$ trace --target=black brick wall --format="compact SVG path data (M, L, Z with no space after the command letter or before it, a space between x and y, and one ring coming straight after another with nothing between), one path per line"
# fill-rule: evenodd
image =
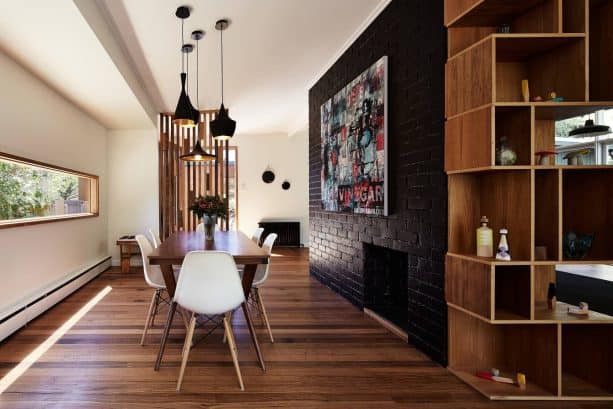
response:
M394 0L309 91L310 219L310 273L358 307L363 307L363 276L362 241L407 252L409 256L409 341L445 366L447 359L447 320L444 296L444 254L446 250L447 220L447 181L444 172L444 68L446 44L443 23L443 1ZM389 72L388 95L388 137L390 217L382 217L331 213L321 211L320 180L320 105L383 55L388 55Z

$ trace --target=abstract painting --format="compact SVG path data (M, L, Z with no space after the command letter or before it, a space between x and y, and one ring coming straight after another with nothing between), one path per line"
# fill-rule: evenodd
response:
M322 162L321 181L322 209L329 211L388 216L387 177L387 56L384 56L353 80L321 106L321 158Z

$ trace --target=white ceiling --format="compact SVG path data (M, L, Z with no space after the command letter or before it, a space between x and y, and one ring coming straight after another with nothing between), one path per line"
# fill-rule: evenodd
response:
M154 126L122 76L73 2L68 0L30 0L26 1L0 1L0 47L26 68L108 128L145 128Z
M195 28L205 30L205 36L200 42L200 109L217 108L220 102L219 32L213 28L219 18L228 18L232 25L224 32L225 102L238 124L237 133L290 132L306 124L308 119L308 89L316 77L383 1L379 0L191 0L185 1L151 0L103 0L115 22L131 55L141 55L144 59L137 65L148 88L157 88L151 93L160 95L164 111L174 111L179 92L180 52L180 20L173 15L177 6L186 5L192 7L192 15L185 22L186 39ZM195 72L195 53L190 56L190 74ZM192 101L195 105L195 81L190 81Z
M25 66L109 128L118 129L151 127L151 106L166 112L174 110L180 88L180 21L173 14L179 5L189 5L193 14L185 23L186 40L194 29L203 29L206 35L200 43L200 109L218 108L220 101L219 33L214 28L215 20L227 17L232 23L224 34L225 102L237 124L237 133L248 134L281 132L290 133L305 126L308 121L308 89L390 0L185 0L42 0L18 1L0 1L0 46ZM97 7L102 11L119 47L109 46L109 40L87 11ZM129 62L122 65L113 49L124 50ZM190 77L195 71L195 53L190 56ZM192 77L190 94L195 105L195 81ZM142 104L145 97L150 104Z

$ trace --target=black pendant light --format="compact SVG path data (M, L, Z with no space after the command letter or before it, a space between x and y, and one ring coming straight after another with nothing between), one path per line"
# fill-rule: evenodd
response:
M604 125L596 125L592 119L588 119L583 126L577 128L573 130L569 133L569 136L592 136L603 135L611 133L611 127Z
M205 151L200 144L200 139L198 138L194 149L188 153L180 156L180 160L191 162L203 162L215 160L216 156ZM193 109L193 119L197 125L198 124L200 115L199 106L199 41L204 36L204 32L200 30L192 31L192 37L196 42L196 59L197 63L196 72L196 102L198 109Z
M194 120L194 108L186 91L186 87L187 75L185 71L184 56L185 52L184 47L184 21L190 16L190 12L189 8L185 6L182 6L177 8L175 15L181 20L181 28L182 34L181 41L182 71L180 75L181 83L181 91L174 115L173 123L182 127L193 127L197 124Z
M233 137L236 127L236 122L230 118L223 102L224 93L223 46L223 31L227 28L229 24L228 20L223 19L216 22L215 28L220 31L221 70L221 93L222 99L220 109L215 119L210 122L210 130L215 140L228 140Z

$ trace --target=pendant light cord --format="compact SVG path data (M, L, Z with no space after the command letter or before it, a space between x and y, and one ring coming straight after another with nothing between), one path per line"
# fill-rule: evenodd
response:
M184 62L185 56L182 48L184 43L184 19L181 19L181 42L180 47L182 58L182 68L181 70L183 74L185 71L185 60Z
M199 40L196 40L196 46L197 66L196 79L197 83L196 85L197 87L197 106L198 110L200 110L199 99Z
M220 30L221 35L220 39L221 47L221 85L222 101L222 105L224 101L224 64L223 55L224 57L223 48L223 33L224 29Z

